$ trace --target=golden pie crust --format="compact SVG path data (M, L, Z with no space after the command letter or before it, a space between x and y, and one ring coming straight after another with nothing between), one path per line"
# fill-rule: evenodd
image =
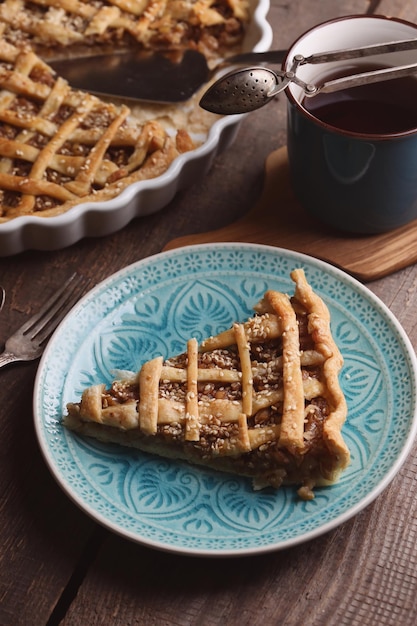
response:
M101 383L84 390L80 403L69 403L63 422L66 427L80 434L142 450L166 457L179 459L252 478L255 489L295 484L302 499L312 499L314 486L334 483L349 463L350 454L342 435L342 427L347 415L347 405L339 383L339 376L343 360L331 334L329 311L322 299L311 289L301 268L290 273L296 287L293 297L276 291L267 291L255 308L256 313L252 318L198 344L190 337L185 354L165 360L160 355L145 363L137 374L124 380L116 380L108 390Z
M175 136L170 136L160 123L153 121L142 124L132 118L128 107L105 102L94 96L71 88L66 81L60 78L30 49L22 51L0 38L0 223L21 215L52 216L62 213L80 202L97 202L113 198L133 182L158 176L164 172L178 155L193 148L194 143L186 131L180 128Z
M48 66L46 60L52 56L77 54L82 47L91 52L103 47L113 50L125 47L149 50L161 49L179 51L189 48L199 49L209 58L223 53L241 42L248 19L248 0L137 0L122 0L85 2L78 0L6 0L0 4L0 223L21 216L49 217L57 215L80 203L106 201L118 196L123 189L135 182L160 176L179 155L197 147L183 120L165 124L160 109L154 117L148 113L142 117L147 121L139 121L136 107L133 115L129 106L104 101L90 94L73 89Z
M16 45L28 44L42 54L58 53L69 49L107 47L111 49L136 46L144 49L157 50L195 48L209 56L221 53L241 42L244 30L249 18L249 0L94 0L90 1L76 0L4 0L0 6L0 21L5 24L5 38Z

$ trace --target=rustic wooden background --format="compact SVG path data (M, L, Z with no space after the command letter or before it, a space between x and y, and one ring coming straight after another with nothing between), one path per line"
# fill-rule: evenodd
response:
M37 363L15 365L1 370L0 435L0 626L182 625L228 625L412 626L417 620L417 474L416 447L391 485L365 510L335 530L315 540L281 552L238 559L201 559L162 553L129 542L96 525L63 494L47 470L36 442L32 420L32 394ZM281 97L244 120L234 145L218 158L209 174L155 215L135 220L120 232L106 238L85 240L67 249L54 252L26 252L11 258L0 258L0 282L7 290L7 303L0 315L0 342L36 310L51 291L76 269L96 283L124 266L159 251L175 237L221 228L246 214L258 199L262 186L266 156L286 143L285 97ZM381 13L417 21L417 2L394 0L272 0L270 14L275 47L287 47L299 34L315 24L337 16L359 13ZM417 268L411 266L368 285L399 319L416 347L417 343Z

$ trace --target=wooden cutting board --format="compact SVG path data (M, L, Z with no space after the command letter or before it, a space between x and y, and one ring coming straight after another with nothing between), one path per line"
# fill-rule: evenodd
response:
M294 196L289 180L289 170L286 147L269 154L265 166L266 171L263 191L255 207L241 219L218 230L178 238L165 245L165 250L187 245L206 243L239 241L270 245L298 251L321 259L341 268L362 281L370 281L390 274L417 261L417 220L388 233L362 236L341 234L321 224L305 212Z

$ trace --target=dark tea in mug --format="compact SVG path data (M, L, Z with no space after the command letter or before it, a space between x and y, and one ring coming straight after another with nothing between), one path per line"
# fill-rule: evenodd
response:
M394 134L403 133L417 128L417 75L411 75L385 81L345 89L331 93L320 93L312 97L305 97L302 102L302 106L317 119L331 126L345 131L371 135L382 134ZM380 69L380 67L363 66L351 69L350 74ZM337 73L332 73L316 81L317 85L343 76ZM347 74L346 70L343 75Z

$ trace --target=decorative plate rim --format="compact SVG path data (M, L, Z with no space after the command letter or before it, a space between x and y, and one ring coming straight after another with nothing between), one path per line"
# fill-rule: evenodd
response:
M49 469L57 482L70 499L92 518L117 534L136 542L164 551L201 556L243 556L262 553L284 549L313 539L339 526L368 506L389 484L402 466L408 455L417 431L416 389L417 385L417 360L414 350L408 337L398 320L386 305L364 285L341 270L322 261L301 253L265 245L232 242L228 243L204 244L183 247L154 255L123 268L97 285L83 297L60 325L47 347L39 365L35 383L33 400L35 431L41 451ZM358 299L370 303L376 316L383 318L393 336L402 342L398 347L408 364L410 395L409 417L403 442L395 458L380 476L374 486L346 510L312 529L279 541L272 540L264 545L246 546L240 548L226 547L210 548L202 542L200 547L196 546L177 545L171 540L162 541L142 536L107 517L91 507L66 479L51 452L51 441L47 441L45 434L45 406L42 405L44 378L54 351L58 348L65 328L70 328L73 317L84 307L89 307L98 296L108 296L123 278L130 278L137 273L179 256L189 255L190 259L199 254L224 252L228 250L240 251L245 255L252 253L267 254L280 260L284 259L292 263L292 267L303 266L337 282L341 281ZM126 302L144 293L143 289L127 297ZM363 468L364 479L368 477L370 469ZM387 424L393 422L393 415L386 417ZM332 301L332 306L336 306L336 301ZM192 274L186 277L191 280ZM104 315L103 320L108 323Z

